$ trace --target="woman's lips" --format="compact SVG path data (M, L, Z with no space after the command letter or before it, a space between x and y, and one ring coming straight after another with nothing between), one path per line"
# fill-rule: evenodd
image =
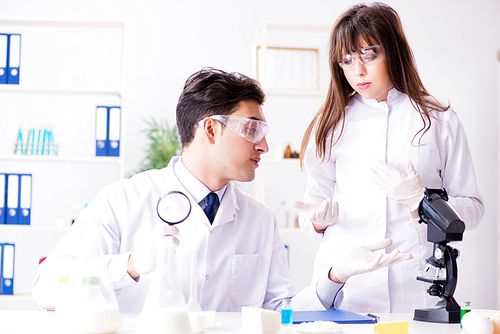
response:
M357 82L357 87L362 90L369 88L371 84L371 82L359 82L358 84Z

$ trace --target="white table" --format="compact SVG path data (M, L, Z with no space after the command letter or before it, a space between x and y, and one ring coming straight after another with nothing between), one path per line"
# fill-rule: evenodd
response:
M0 311L0 333L17 334L53 334L58 333L54 312L40 311ZM409 333L414 334L463 334L459 324L450 324L428 323L413 320L413 314L379 314L380 318L379 323L385 322L402 321L409 321ZM235 333L242 334L241 325L241 313L226 313L219 312L217 315L217 327L214 329L209 329L204 333L208 334L229 333ZM116 334L135 334L135 329L140 314L122 314L122 326ZM342 324L343 333L373 333L372 328L373 324ZM297 334L296 325L292 326L282 327L281 334ZM475 310L488 317L499 311L489 310Z

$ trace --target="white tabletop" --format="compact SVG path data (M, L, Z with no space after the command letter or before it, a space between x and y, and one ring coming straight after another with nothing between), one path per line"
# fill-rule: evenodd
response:
M0 311L0 333L19 334L28 334L58 333L54 312L40 311ZM378 322L409 321L409 332L417 334L423 333L428 334L463 334L459 324L446 324L422 322L413 320L413 314L379 314L380 318ZM219 312L217 315L216 328L212 329L207 329L205 333L209 334L228 333L244 333L241 329L241 313L233 313ZM122 314L122 323L121 327L115 334L135 334L135 329L139 318L139 314ZM373 333L372 328L373 324L342 324L343 333ZM283 326L280 333L287 334L295 334L297 325L291 326ZM499 311L489 310L475 310L488 317Z

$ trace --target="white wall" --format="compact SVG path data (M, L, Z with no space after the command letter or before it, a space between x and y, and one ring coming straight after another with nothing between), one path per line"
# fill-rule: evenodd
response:
M145 126L144 119L163 117L174 123L176 103L184 81L189 75L205 66L211 66L252 75L252 46L256 40L255 33L257 24L262 21L321 22L330 23L354 1L294 0L237 1L233 0L189 0L181 1L147 0L143 1L119 0L1 0L1 17L10 18L105 19L124 19L127 25L126 58L125 137L123 141L126 170L130 172L137 168L144 154L145 136L140 133ZM486 215L478 229L465 234L464 241L455 246L460 249L457 301L470 300L474 308L497 308L497 274L498 162L498 89L497 52L500 48L500 2L493 0L468 1L464 0L424 0L418 1L392 0L387 2L400 13L408 39L414 51L422 78L428 89L436 96L449 99L460 116L468 135L479 184L486 203ZM300 143L300 133L289 139ZM276 126L271 131L280 131L280 127Z

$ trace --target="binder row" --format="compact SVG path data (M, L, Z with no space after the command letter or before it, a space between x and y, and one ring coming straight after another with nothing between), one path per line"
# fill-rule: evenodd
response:
M14 274L15 252L15 244L7 243L0 243L0 295L13 295L14 285Z
M121 106L97 106L96 111L96 156L119 156L120 144L121 112Z
M0 173L0 224L9 224L30 225L31 215L32 181L32 174L12 174Z
M21 34L10 34L0 33L0 84L19 84L20 72L20 64L21 42Z

